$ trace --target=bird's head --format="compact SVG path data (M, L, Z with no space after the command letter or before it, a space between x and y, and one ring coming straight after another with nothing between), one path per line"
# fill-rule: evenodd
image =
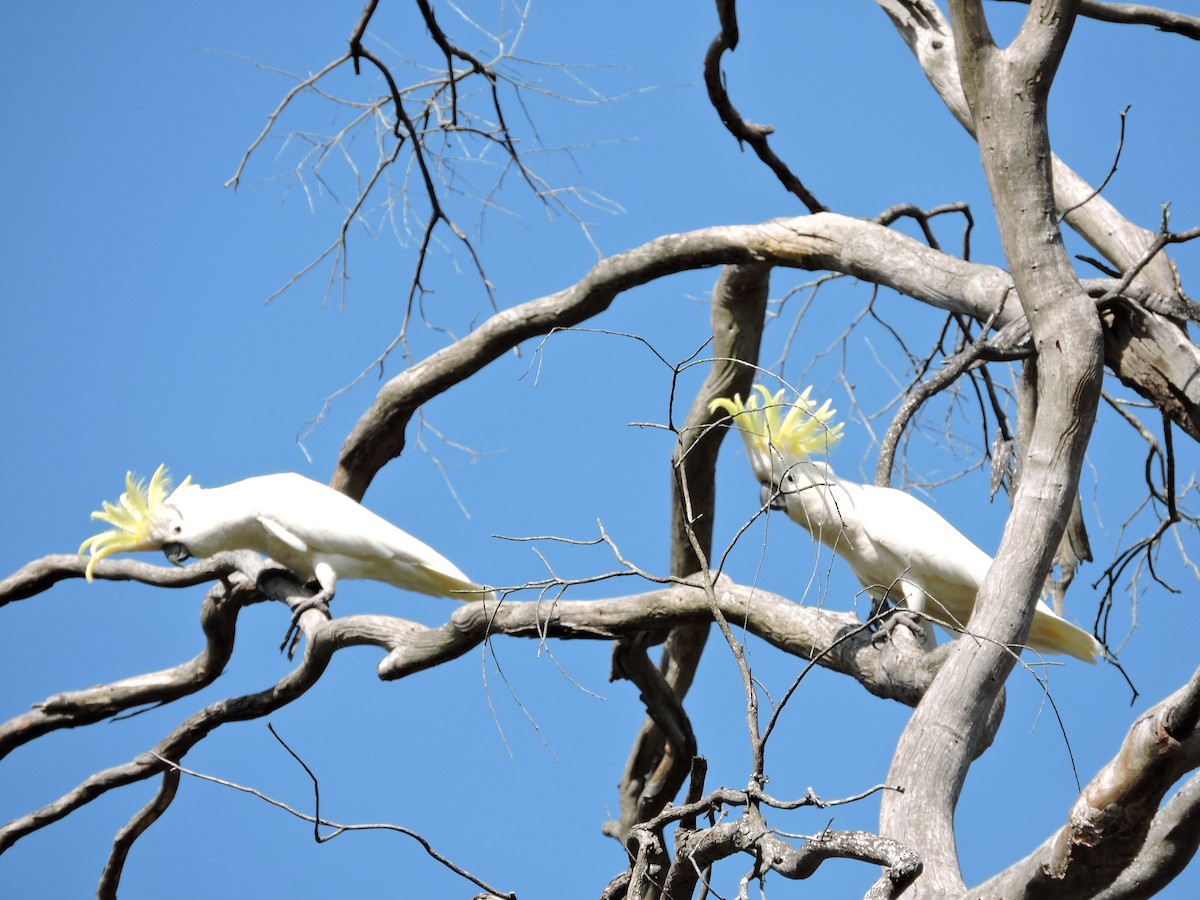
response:
M92 581L94 565L99 560L116 553L163 549L172 562L179 563L188 558L188 552L181 540L183 528L179 513L171 504L171 497L190 486L190 475L174 492L166 467L160 464L147 485L127 471L126 488L115 505L104 500L103 509L92 513L90 518L110 523L114 528L89 538L80 545L79 554L89 551L90 557L85 573L88 581Z
M762 486L765 500L777 495L777 490L789 469L806 460L815 453L826 453L842 436L843 423L828 424L836 413L827 400L819 406L810 398L811 387L807 387L792 401L785 399L786 389L781 389L773 394L763 384L755 384L746 402L736 393L733 398L718 398L709 405L711 410L720 409L728 413L744 441L754 474Z

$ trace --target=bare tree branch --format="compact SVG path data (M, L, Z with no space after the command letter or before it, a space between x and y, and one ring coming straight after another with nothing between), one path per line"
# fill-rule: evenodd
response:
M495 633L540 639L619 639L668 626L712 619L709 602L699 584L680 585L650 592L595 601L517 602L510 599L466 604L456 609L446 624L433 629L389 617L353 616L336 619L325 625L326 639L345 646L352 642L391 647L391 652L379 666L380 677L389 680L404 677L461 656ZM875 645L874 636L855 615L800 605L763 590L736 584L721 577L714 593L722 613L781 650L806 659L820 657L819 665L851 675L875 695L915 705L952 645L942 645L930 654L900 651L890 641ZM391 630L391 623L402 623L403 631Z
M61 819L114 789L152 777L165 771L168 767L161 759L179 761L198 743L223 724L262 717L289 703L306 692L319 678L327 666L335 646L317 634L309 636L305 654L300 664L276 684L260 692L216 701L186 719L148 751L123 764L96 772L66 794L41 808L11 821L0 828L0 853L22 838Z
M1078 14L1084 17L1112 23L1149 25L1163 32L1176 33L1195 40L1200 40L1200 18L1189 16L1169 10L1138 4L1101 2L1101 0L1080 0ZM1032 0L1006 0L1006 2L1016 2L1028 5Z
M1198 708L1200 704L1200 669L1187 685L1139 717L1130 730L1117 755L1089 782L1070 812L1067 824L1025 859L969 892L983 896L1093 896L1114 881L1139 856L1161 800L1182 775L1200 765L1200 735L1196 729ZM1190 824L1183 831L1194 853L1197 828ZM1159 828L1167 829L1178 823L1178 811L1168 815ZM1184 806L1194 806L1194 786L1180 803ZM1169 839L1159 830L1158 842Z
M621 292L671 274L721 264L752 264L840 272L887 287L931 305L961 313L982 322L994 315L997 328L1020 316L1018 304L1005 301L1014 288L1011 277L1002 270L949 256L875 223L822 212L813 216L774 220L755 226L722 226L662 237L601 261L571 288L498 312L464 338L424 359L385 384L344 443L331 485L360 500L379 468L404 450L406 425L419 406L530 338L578 324L604 311ZM1174 420L1190 435L1200 438L1200 386L1191 393L1172 393L1167 407ZM1117 369L1122 380L1136 381L1139 393L1154 393L1164 361L1152 371ZM1176 343L1154 348L1152 340L1141 351L1169 357L1177 351ZM1109 365L1126 365L1130 358L1109 356ZM1200 350L1183 338L1200 367Z
M761 879L772 870L791 880L810 878L827 858L849 858L884 866L886 871L865 896L873 898L896 898L921 872L922 862L913 850L896 841L862 831L825 831L807 838L797 850L766 824L762 807L793 808L811 803L825 805L812 797L796 803L779 804L752 785L746 791L718 789L683 806L671 808L654 819L636 827L629 836L630 851L635 860L624 893L614 893L610 896L649 897L691 897L701 872L720 860L743 852L757 860L754 867L743 880ZM664 829L668 824L693 819L697 814L725 806L746 808L738 819L697 830L682 825L675 837L676 857L660 883L654 876L651 861L663 859ZM859 799L873 792L889 789L882 785L851 799Z
M1186 433L1200 440L1200 417L1195 416L1200 400L1200 382L1192 376L1200 367L1200 351L1181 327L1164 316L1137 309L1119 309L1105 328L1105 362L1124 383L1167 412ZM916 57L927 78L954 117L974 137L975 123L957 69L955 36L934 0L875 0L891 20ZM1133 224L1056 156L1050 156L1055 200L1059 214L1072 209L1064 221L1120 270L1126 270L1138 260L1155 239L1154 233ZM1152 290L1164 296L1175 295L1175 282L1170 260L1159 254L1140 276Z
M1181 872L1194 857L1200 842L1200 775L1193 775L1184 785L1155 815L1143 844L1137 855L1107 888L1097 896L1098 900L1130 900L1155 896Z
M54 730L92 724L143 705L167 703L194 693L214 682L223 672L233 651L237 615L244 606L260 598L252 582L239 574L233 581L232 590L220 584L208 592L200 611L200 622L206 639L205 647L196 657L175 667L81 690L64 692L49 697L30 710L0 724L0 759L18 747ZM97 575L103 569L112 570L129 560L107 561L97 565ZM238 563L253 570L254 554L238 554ZM231 554L220 562L225 567L235 555ZM204 563L189 568L205 568Z
M175 776L176 782L181 774L209 782L257 797L267 803L313 825L319 844L346 833L365 831L389 831L405 835L420 844L425 853L444 867L488 892L488 896L510 900L517 900L514 892L502 892L455 863L435 848L429 841L416 831L390 823L363 823L343 824L327 820L316 814L307 814L267 795L258 790L188 769L163 757L160 761L168 767L167 774ZM313 782L314 801L319 811L319 781L311 770L278 735L268 723L272 733L303 768ZM318 830L323 826L332 829L332 833L321 837Z
M684 764L651 767L652 776L641 781L632 822L642 821L654 815L675 798L683 784L697 750L696 739L680 698L662 672L650 662L645 649L645 633L637 637L618 640L614 648L611 680L626 679L636 685L650 719L669 747L671 756Z
M748 395L758 359L769 287L770 267L759 265L727 266L714 288L711 301L714 358L709 373L694 399L679 433L678 443L672 458L672 523L671 575L684 578L696 573L699 566L688 535L693 530L705 554L711 554L713 525L715 521L715 472L717 453L726 430L712 428L719 416L711 408L712 400L737 393ZM661 807L643 800L645 785L666 782L682 784L696 750L684 756L674 752L678 744L666 745L655 722L647 720L636 737L620 784L622 807L619 831L623 838L634 823L658 812ZM660 668L680 701L687 694L710 628L708 623L673 628L665 640ZM683 482L690 487L685 499L682 489ZM655 798L662 798L662 791L654 791Z
M704 60L705 83L710 101L723 123L739 144L747 143L775 175L784 187L801 201L810 213L822 212L827 210L792 172L788 166L770 147L768 137L774 130L772 126L757 124L743 118L732 102L726 89L721 64L723 55L736 49L739 39L735 0L715 0L721 29L710 45Z
M934 305L984 319L1000 307L1012 284L1003 270L966 262L931 249L908 237L872 223L823 212L814 216L775 220L755 226L724 226L658 238L637 248L604 259L574 285L562 291L498 312L467 336L418 363L385 384L344 443L331 485L359 499L380 467L404 450L404 428L418 406L475 372L529 338L578 324L604 311L621 292L670 274L722 264L757 264L843 272L890 287ZM1002 309L997 322L1003 325L1017 309ZM897 257L908 261L896 266Z
M314 75L295 75L226 185L236 189L301 96L334 106L331 133L293 133L284 148L302 158L285 176L334 199L341 225L324 252L286 281L283 291L319 265L330 265L329 286L349 278L348 243L378 215L414 253L402 328L363 378L400 346L410 367L384 383L342 446L332 485L357 500L406 445L405 429L425 405L528 340L599 317L626 291L674 274L723 265L710 302L713 340L673 369L665 429L672 432L669 561L652 573L631 562L599 525L618 565L566 580L535 545L548 574L453 608L436 627L388 615L332 616L305 603L312 589L259 555L234 552L179 569L102 559L95 577L173 588L205 584L199 653L179 665L49 697L0 725L0 757L58 729L82 727L188 697L220 678L231 658L240 610L258 601L276 601L295 613L305 652L301 662L276 684L178 715L153 747L116 766L96 771L62 796L0 827L0 852L119 787L161 776L156 795L116 833L97 894L114 898L132 846L172 803L182 773L247 791L311 824L318 844L353 830L384 828L405 834L489 896L506 896L450 862L417 832L393 825L342 825L325 819L318 776L280 739L313 781L311 816L253 790L183 769L185 755L224 724L262 717L305 695L341 648L375 647L380 679L395 680L440 666L503 635L539 641L596 640L614 643L612 677L636 685L646 716L621 777L619 821L603 828L621 842L629 864L602 896L653 899L716 895L713 873L734 872L739 900L774 873L808 879L827 858L845 858L883 867L867 897L1020 896L1149 896L1188 865L1200 836L1200 671L1181 689L1134 722L1116 756L1083 787L1064 824L1035 851L969 893L963 884L953 819L971 764L989 746L1003 717L1007 682L1052 565L1070 568L1087 553L1078 488L1105 365L1164 417L1163 444L1117 402L1112 405L1147 439L1145 498L1125 524L1158 515L1149 535L1127 547L1122 526L1107 583L1154 568L1162 537L1200 524L1183 506L1195 483L1177 487L1172 422L1200 442L1200 351L1185 327L1200 316L1165 251L1200 236L1200 227L1173 232L1165 209L1155 232L1130 223L1104 197L1050 153L1047 98L1077 15L1144 24L1200 39L1198 19L1148 7L1080 0L1034 0L1015 40L997 47L981 0L949 0L950 19L933 0L879 0L945 104L979 145L1009 271L969 261L975 220L966 204L894 204L873 221L829 213L771 147L772 126L752 123L733 105L722 68L740 41L735 0L715 0L720 27L705 56L705 88L726 130L753 150L810 215L669 234L604 258L565 289L499 310L472 232L459 227L464 201L498 209L505 177L552 210L567 202L527 165L532 144L510 129L506 112L534 86L512 75L529 7L517 7L517 33L490 34L456 7L415 0L416 41L432 66L412 60L367 36L379 0L365 0L344 52ZM925 402L945 390L951 412L939 427L981 467L992 445L994 487L1006 481L1014 507L964 638L921 653L905 628L893 635L869 621L735 582L723 570L766 504L717 549L716 460L728 428L710 402L749 390L759 363L771 274L779 267L865 280L872 298L827 353L847 353L859 322L884 329L896 364L879 370L893 385L878 412L854 395L856 374L846 365L839 374L873 440L875 421L898 407L883 439L875 480L886 485ZM871 694L913 707L885 784L828 802L811 790L787 800L765 791L780 765L778 722L816 666L854 679ZM708 771L685 701L714 622L736 665L743 691L746 744L745 788L705 788ZM475 272L492 312L479 324L435 322L431 255L441 248ZM880 831L826 830L807 836L782 831L784 813L857 801L881 793ZM0 606L40 597L60 581L84 576L84 559L51 554L0 580ZM795 658L791 685L780 695L753 666L748 634ZM882 287L946 312L921 339L884 307ZM1062 226L1074 229L1108 261L1089 260L1105 277L1081 281L1063 248ZM369 76L373 99L341 100L328 85L346 62ZM413 314L453 342L415 363L407 341ZM583 601L563 599L575 585L638 578L638 592ZM932 219L951 211L964 215L960 257L942 250ZM681 376L695 364L712 367L678 424ZM481 36L483 50L469 48L443 26L450 9ZM465 164L484 163L495 184L463 190ZM795 327L778 365L805 351ZM924 243L887 227L910 217ZM953 424L958 414L982 419L961 436ZM657 667L647 650L663 645Z
M165 587L188 587L230 576L238 567L237 559L233 555L219 554L184 568L157 566L131 559L104 559L95 563L93 576L102 580L131 581ZM89 561L78 555L52 554L33 561L0 581L0 607L12 602L29 598L45 592L60 581L72 578L83 578Z
M97 887L97 897L103 900L115 900L120 880L129 851L134 843L168 808L176 795L180 779L177 769L169 769L163 773L160 788L150 802L145 806L119 831L114 840L112 851L103 871Z
M905 795L885 795L881 810L882 831L918 849L926 868L916 887L919 896L943 896L964 890L954 835L954 811L981 728L980 705L992 703L1015 662L996 645L1024 637L1069 513L1097 406L1101 379L1101 326L1093 304L1079 285L1058 235L1045 104L1074 20L1073 5L1049 0L1037 4L1008 48L1001 50L994 45L979 0L950 0L951 18L963 88L973 116L1004 251L1037 348L1038 408L1022 457L1021 476L1008 525L993 563L977 597L971 624L988 638L984 643L961 641L910 720L898 743L888 781L905 786Z

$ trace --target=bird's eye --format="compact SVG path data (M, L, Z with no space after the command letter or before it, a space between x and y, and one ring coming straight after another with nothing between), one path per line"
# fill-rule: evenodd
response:
M173 534L179 535L182 531L182 526L179 524L175 524L172 529Z
M784 477L784 481L789 484L793 483L793 478L791 474L787 473Z

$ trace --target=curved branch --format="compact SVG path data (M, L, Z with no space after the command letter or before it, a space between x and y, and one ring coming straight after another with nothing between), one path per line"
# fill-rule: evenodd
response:
M636 686L659 741L665 741L664 758L648 768L652 774L647 779L644 772L638 773L636 794L626 788L626 778L622 778L622 836L634 824L654 816L679 793L697 753L697 742L688 717L681 703L681 695L646 655L647 636L643 634L630 639L618 640L614 649L610 680L627 679ZM633 756L639 756L639 745L635 743ZM632 819L626 826L625 817Z
M912 848L898 841L868 832L828 830L808 840L798 849L772 834L766 834L757 842L763 854L770 862L771 869L790 879L803 879L813 874L825 860L837 858L851 859L882 866L885 871L864 896L866 900L882 900L899 896L922 872L921 856Z
M93 576L102 580L134 581L155 586L177 588L193 586L227 577L239 569L235 555L219 554L183 568L153 565L133 559L102 559L95 563ZM30 562L0 582L0 608L11 602L30 598L47 590L60 581L84 577L88 560L77 555L51 554Z
M1200 775L1193 775L1184 785L1156 814L1147 834L1146 839L1136 856L1107 889L1097 895L1097 900L1131 900L1155 896L1181 873L1194 857L1200 842Z
M1179 34L1194 40L1200 40L1200 19L1177 12L1138 4L1101 2L1101 0L1080 0L1078 11L1079 16L1111 23L1122 24L1148 25L1160 31ZM1029 4L1032 0L1004 0L1004 2L1013 2Z
M753 123L743 118L730 99L726 89L720 63L724 53L736 49L739 39L735 0L717 0L716 4L721 26L721 30L711 43L704 59L704 77L709 99L724 125L740 144L747 143L776 176L783 186L803 203L810 213L826 211L827 207L821 204L771 148L767 139L774 130L772 126Z
M1027 323L1024 319L1011 323L990 342L983 337L990 329L993 321L991 317L984 326L981 336L962 351L947 360L934 376L920 383L906 395L883 437L876 469L875 484L882 487L890 486L896 450L908 423L927 400L949 386L983 359L998 353L1007 353L1027 339Z
M1161 800L1182 775L1200 765L1200 734L1196 727L1196 713L1200 700L1200 670L1196 671L1187 685L1136 719L1116 756L1088 783L1068 816L1068 823L1030 855L969 893L981 896L1093 896L1129 868L1141 853L1152 822L1167 811L1156 814ZM1182 824L1185 845L1194 853L1197 836L1196 823L1180 822L1177 809L1160 823L1158 841L1169 840L1162 832ZM1197 800L1195 786L1190 782L1179 805L1194 813Z
M172 767L163 773L161 784L153 799L145 806L121 829L114 840L112 851L103 871L97 889L97 897L101 900L116 900L118 887L128 854L133 844L162 814L171 804L176 794L180 779L180 772Z
M129 762L94 773L65 795L41 808L11 821L0 829L0 854L20 839L63 818L113 789L147 779L170 768L163 760L179 761L197 744L220 726L230 722L245 721L264 716L295 700L313 686L324 671L336 647L334 643L325 639L323 630L317 629L309 633L305 654L300 664L277 683L263 691L217 701L187 718L146 753L142 753Z
M16 748L52 731L91 724L146 704L163 704L194 693L214 682L223 672L233 652L237 617L244 606L260 598L252 580L239 575L229 589L220 584L208 592L201 608L200 621L206 640L205 648L191 660L171 668L143 674L81 690L65 692L51 696L27 712L14 717L0 725L0 760ZM247 564L256 559L252 554L240 554Z
M910 390L896 412L882 440L875 475L875 484L889 487L898 444L907 425L926 401L955 382L964 374L985 360L1009 360L1029 357L1033 354L1028 320L1022 317L1011 322L992 338L984 339L994 323L992 318L985 322L980 337L954 356L946 358L936 373ZM1164 297L1141 285L1130 285L1131 276L1118 279L1090 279L1082 282L1082 286L1100 310L1111 309L1123 300L1149 311L1166 313L1191 320L1200 319L1200 306L1184 298Z
M885 867L885 871L865 896L877 900L899 896L923 870L920 856L911 848L898 841L863 831L826 830L805 840L798 848L784 840L768 826L755 797L720 789L688 807L712 808L717 805L746 805L746 811L735 821L717 824L701 830L682 829L675 837L676 856L661 885L662 897L691 897L701 872L720 860L742 852L754 856L757 862L752 877L761 879L769 870L791 880L807 879L813 875L824 861L835 858L851 859ZM662 832L665 823L657 822L640 828L630 837L639 858L648 850L663 843ZM630 874L631 887L637 889L640 882L651 881L653 873L639 872L636 864ZM674 819L680 809L670 810Z
M606 310L621 292L671 274L718 265L753 264L841 272L888 287L931 304L983 320L999 308L1012 283L1002 269L970 263L928 247L910 237L870 222L830 213L776 220L756 225L721 226L661 237L598 262L580 281L565 290L497 312L472 333L417 363L385 384L344 443L331 485L360 500L379 468L403 451L405 426L418 407L528 339L580 323ZM1016 308L1000 311L998 325L1019 312Z
M1105 362L1123 383L1162 409L1188 434L1200 441L1200 380L1194 376L1200 369L1200 351L1187 336L1186 331L1165 315L1140 309L1115 309L1105 329ZM1070 209L1064 221L1118 269L1129 270L1154 242L1156 234L1130 222L1102 196L1095 196L1094 188L1054 154L1050 158L1056 207L1060 215ZM948 23L934 0L875 0L891 20L916 57L927 78L954 117L974 138L975 125L958 73L955 42ZM1177 293L1172 266L1166 255L1159 254L1141 274L1139 279L1160 295L1171 296Z
M706 554L711 554L715 497L715 471L718 452L727 430L713 427L723 416L710 408L713 400L738 394L748 396L756 372L766 314L771 266L759 265L726 266L714 287L711 300L711 315L713 340L711 369L692 401L687 417L679 430L678 444L672 458L672 478L677 490L672 491L671 575L685 578L699 570L688 534L690 528ZM681 476L686 481L688 491L686 499L678 488Z
M592 601L527 602L503 601L472 602L456 609L447 623L435 629L383 616L351 616L330 621L319 633L341 646L353 641L388 647L391 651L378 667L380 677L387 680L402 678L461 656L495 634L534 638L613 640L667 627L712 620L712 610L703 588L698 581L639 594ZM758 588L740 585L722 577L716 581L716 600L722 613L781 650L805 659L820 657L819 665L855 678L871 693L909 705L916 705L953 644L942 644L930 653L900 651L894 642L875 643L874 636L856 615L801 605Z
M995 314L995 327L1002 328L1022 315L1018 303L1005 303L1015 284L1003 269L961 260L878 224L830 212L748 225L719 226L662 237L602 260L570 288L497 312L472 333L419 362L386 383L343 444L331 485L360 500L379 469L404 450L406 425L419 406L472 375L528 339L580 323L606 310L620 293L671 274L723 264L758 265L838 272L890 288L927 304L985 321ZM1115 308L1105 333L1110 352L1119 343L1137 351L1106 354L1106 360L1117 376L1162 407L1185 432L1200 440L1200 357L1200 351L1180 328L1146 307ZM1125 333L1133 317L1140 317L1136 334ZM1171 289L1151 292L1164 297Z

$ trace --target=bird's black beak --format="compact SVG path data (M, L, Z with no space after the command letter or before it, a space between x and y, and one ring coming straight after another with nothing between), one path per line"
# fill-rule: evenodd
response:
M783 494L775 489L772 485L762 484L760 488L760 502L763 507L776 511L786 511L786 500Z
M180 543L170 543L163 546L163 553L170 562L175 565L180 566L192 556L186 546Z

